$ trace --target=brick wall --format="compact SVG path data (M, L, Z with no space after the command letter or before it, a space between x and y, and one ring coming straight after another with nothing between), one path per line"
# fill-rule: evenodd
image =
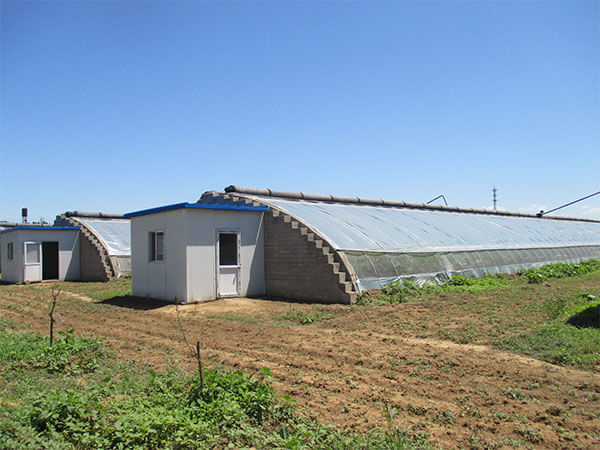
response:
M335 274L327 256L301 233L299 229L293 229L289 222L284 222L282 216L274 217L268 212L265 216L265 264L266 294L272 296L315 301L327 303L350 303L351 299L339 282L339 276Z
M105 269L102 263L101 257L98 251L86 237L80 232L80 277L81 281L107 281Z

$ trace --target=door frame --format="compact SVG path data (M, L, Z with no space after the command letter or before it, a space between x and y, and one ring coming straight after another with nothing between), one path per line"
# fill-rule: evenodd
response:
M42 263L43 259L42 246L42 241L25 240L23 243L23 282L35 282L43 280ZM27 263L27 248L28 244L37 244L38 248L38 252L39 260L37 263ZM27 266L39 266L39 279L33 280L28 280L26 274L27 276Z
M41 271L42 281L49 280L60 280L60 241L41 241ZM45 264L44 262L45 254L44 248L45 244L55 244L56 244L56 278L44 278Z
M215 275L216 298L236 297L240 295L241 289L241 233L239 229L223 228L215 229L215 265L216 277ZM220 234L237 234L237 265L231 265L221 266L220 261ZM221 267L229 269L237 269L236 294L232 294L220 295L219 283Z

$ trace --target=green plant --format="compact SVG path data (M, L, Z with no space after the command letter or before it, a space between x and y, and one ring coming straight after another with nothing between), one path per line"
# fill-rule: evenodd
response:
M346 433L335 427L322 425L297 410L289 397L279 397L272 388L270 370L262 369L247 377L241 372L204 369L205 386L202 390L199 373L191 376L173 367L161 373L130 363L120 363L109 357L99 346L93 351L92 341L68 333L56 341L51 351L72 356L87 352L94 354L100 364L95 372L49 371L31 364L37 361L45 361L49 357L47 337L26 333L21 334L2 332L0 336L0 359L4 373L0 380L0 448L249 448L383 448L396 449L429 447L425 440L393 425L393 413L388 411L390 425L386 432L375 431L359 434Z
M396 281L382 287L380 293L371 293L363 299L361 299L361 304L386 303L390 304L403 303L409 301L414 298L425 296L440 295L448 293L453 293L470 292L477 293L505 287L507 284L506 278L502 276L492 276L488 275L481 278L470 278L457 274L440 284L431 284L427 283L420 286L411 280Z
M396 425L394 425L394 418L397 412L396 408L391 408L387 402L382 405L386 422L386 429L383 433L383 446L379 448L399 450L410 448L424 448L428 447L424 438L417 435L410 435L408 430L402 430Z
M328 312L321 309L317 307L315 312L307 312L295 307L289 309L283 317L285 320L297 322L303 325L310 324L317 321L327 318L331 316Z
M455 420L453 412L449 409L445 409L437 414L434 418L433 422L443 425L451 425L455 423Z
M534 443L538 443L542 441L542 437L540 432L537 430L529 428L519 428L515 430L515 432L520 435L529 442Z
M27 366L44 369L50 372L61 372L73 374L92 372L98 367L98 363L103 351L100 344L96 339L76 336L72 330L59 332L60 338L55 340L53 347L49 346L47 338L36 335L34 339L23 339L30 335L26 333L0 333L4 345L0 347L0 361L7 361L22 367Z
M528 283L540 283L553 278L559 278L570 277L600 270L600 260L596 259L592 259L578 263L562 263L545 265L539 268L535 268L527 270L520 270L518 274L527 279Z
M505 388L502 392L503 395L508 398L514 400L527 402L527 401L531 400L530 397L525 394L521 389L517 388L507 387L509 388Z
M459 274L458 274L456 275L455 275L444 283L447 286L471 286L477 283L476 279L469 278Z

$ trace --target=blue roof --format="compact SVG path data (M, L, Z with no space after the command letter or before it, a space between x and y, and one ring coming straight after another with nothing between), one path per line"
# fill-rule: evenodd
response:
M53 231L76 230L80 230L81 226L23 226L17 226L0 231L0 234L5 233L10 231L21 230L36 230Z
M237 211L242 211L261 212L268 211L268 206L251 206L243 205L221 204L213 204L191 203L183 202L159 207L142 210L128 213L124 215L125 218L129 218L154 214L167 211L182 209L222 210Z

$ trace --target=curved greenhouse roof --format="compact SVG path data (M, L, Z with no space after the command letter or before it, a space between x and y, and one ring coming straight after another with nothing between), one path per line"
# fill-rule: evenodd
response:
M96 212L67 211L56 218L55 225L63 225L68 224L81 226L81 277L85 280L105 280L120 276L131 271L131 233L130 220L119 214L111 214Z
M226 197L261 203L292 218L320 237L339 254L358 291L380 288L383 284L402 279L413 279L419 282L444 280L455 274L479 276L489 273L513 273L520 269L561 261L574 262L593 257L600 257L600 222L582 219L547 217L540 218L532 215L414 204L283 192L229 186L226 190Z
M541 220L537 218L466 214L462 213L341 204L269 199L268 203L286 212L319 231L336 250L381 251L398 253L432 251L456 251L517 248L534 248L579 245L600 245L600 223L585 223L586 228L576 222L570 221Z
M88 227L99 238L106 248L109 256L129 256L131 253L131 242L130 221L127 219L99 219L79 217L78 220Z

